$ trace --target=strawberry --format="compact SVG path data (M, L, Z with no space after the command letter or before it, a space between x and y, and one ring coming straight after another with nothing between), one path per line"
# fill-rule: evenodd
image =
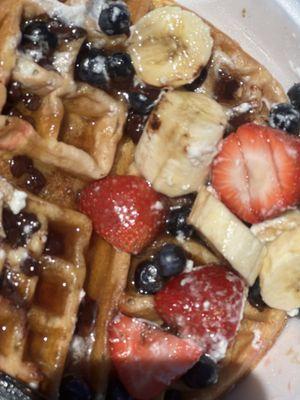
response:
M199 347L190 340L186 339L182 339L163 331L154 325L145 322L139 319L131 318L120 314L112 320L109 326L109 345L112 361L123 384L131 396L138 400L144 400L151 399L157 396L175 380L181 376L193 366L199 359L202 353Z
M159 292L155 295L155 307L158 313L165 322L172 327L176 328L181 337L193 339L200 347L206 353L218 360L222 358L225 354L228 342L233 339L238 329L243 310L245 285L241 278L237 276L234 272L225 267L217 265L208 265L195 270L189 273L184 273L173 278L165 285L164 289Z
M220 150L213 163L212 172L212 184L223 203L241 219L251 224L263 221L269 218L276 217L289 207L294 206L300 201L300 140L281 131L268 127L260 126L253 124L245 124L238 129L236 133L229 135L223 142Z
M91 218L95 231L112 245L121 250L130 253L139 253L144 247L152 242L160 231L164 223L166 214L163 197L152 189L150 185L142 178L134 176L110 176L101 180L96 181L91 184L81 192L80 201L80 209Z

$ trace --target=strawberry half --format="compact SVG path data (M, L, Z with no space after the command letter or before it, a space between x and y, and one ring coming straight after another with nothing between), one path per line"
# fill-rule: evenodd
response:
M110 176L101 180L96 181L91 184L81 192L80 201L80 209L91 218L95 231L112 245L121 250L130 253L138 253L147 245L153 241L161 229L165 221L166 212L162 196L153 190L151 186L142 178L134 176Z
M267 127L250 124L245 124L239 128L237 132L230 135L223 141L220 151L214 161L212 169L212 184L224 204L241 219L251 224L263 221L269 218L276 217L289 207L294 206L300 201L300 140L281 131Z
M139 319L130 318L121 314L112 320L109 326L109 345L112 360L120 379L127 390L132 397L138 400L144 400L151 399L158 395L175 380L181 376L191 368L199 359L202 353L199 347L190 340L182 339L167 333L158 328Z
M155 308L163 320L172 327L177 328L178 333L183 337L193 339L203 351L218 360L224 357L228 343L233 339L238 329L243 310L244 302L244 294L245 284L235 273L225 267L217 265L208 265L195 270L190 273L184 273L171 279L162 290L155 295Z

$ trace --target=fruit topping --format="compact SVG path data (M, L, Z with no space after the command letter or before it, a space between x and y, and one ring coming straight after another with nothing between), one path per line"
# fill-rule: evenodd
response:
M35 215L30 213L25 212L21 212L16 215L12 213L10 209L4 207L2 218L3 227L6 235L6 241L14 247L22 246L25 245L27 240L36 232L40 229L41 225L39 221Z
M112 361L122 382L132 397L143 400L151 399L158 395L175 380L185 373L188 370L199 360L202 352L198 346L188 339L182 339L167 333L155 326L135 318L130 318L119 314L110 324L109 329L109 343Z
M267 245L267 252L261 263L260 282L261 293L263 301L270 307L280 309L289 312L292 310L300 308L300 293L299 289L300 269L300 254L299 250L300 232L300 227L298 226L293 229L284 232Z
M115 53L107 57L106 63L106 67L109 75L111 79L116 80L124 79L125 78L132 77L134 73L134 70L131 59L129 54L125 53Z
M212 184L223 203L242 220L252 224L277 216L288 208L297 204L300 199L300 141L279 130L253 124L245 124L238 129L236 133L232 133L224 140L219 152L213 163L212 172Z
M80 201L80 209L91 218L95 231L114 246L123 251L136 254L140 252L144 247L152 242L161 230L165 222L165 209L163 197L152 189L152 188L144 179L134 176L110 176L101 180L96 181L91 184L81 192Z
M189 221L212 247L217 250L241 276L245 279L249 286L253 285L261 269L261 259L265 252L264 244L257 238L256 238L249 228L241 221L219 200L204 186L199 192L189 218Z
M112 376L109 380L105 400L132 400L132 397L130 396L121 382L116 376Z
M148 261L141 262L137 267L135 271L134 281L136 289L142 294L154 294L161 290L163 286L163 280L158 270L158 265L154 262L150 260L146 260Z
M300 112L300 83L296 83L290 88L288 92L288 96L293 106Z
M115 2L110 4L101 11L99 18L99 26L102 31L106 34L110 36L122 34L129 35L129 29L131 24L130 17L130 13L128 7L124 4Z
M164 277L169 277L177 275L183 271L186 265L187 259L184 251L181 247L174 244L165 244L159 251L155 257L159 268L159 274Z
M85 381L80 378L70 375L64 377L61 383L59 394L59 399L62 400L91 400L92 398L92 394L91 390L88 386Z
M136 165L139 171L153 186L156 190L170 197L175 197L185 195L197 191L207 180L211 163L217 151L218 142L222 139L227 120L226 116L222 107L212 99L203 94L184 91L169 91L163 95L158 104L151 113L141 138L136 149L135 158Z
M185 384L189 387L194 389L206 387L217 383L219 376L219 367L213 359L207 355L202 355L199 361L183 376L183 380Z
M192 82L199 74L203 67L205 67L210 58L213 44L213 40L210 34L210 28L203 20L193 13L180 8L181 7L167 6L149 12L134 25L131 36L129 40L129 52L132 58L135 69L139 78L148 84L158 87L179 87Z
M280 129L282 130L295 135L300 135L300 113L292 104L284 103L274 105L270 111L269 121L270 127Z
M41 21L29 21L24 23L22 30L22 38L20 46L23 51L28 54L38 63L50 57L57 46L58 42L56 35L51 32L48 28L46 23Z
M85 82L93 86L104 89L107 88L108 84L109 78L107 70L107 62L106 64L107 57L103 51L103 50L93 47L88 43L84 43L81 48L77 57L75 65L75 79L80 81Z
M233 339L238 329L243 312L245 283L235 273L225 267L217 265L208 265L195 270L189 273L184 273L171 279L160 292L155 295L155 308L163 320L170 326L175 328L182 337L193 339L205 352L216 360L223 358L225 354L228 343Z
M167 228L167 232L174 236L177 236L185 239L189 239L194 233L194 229L193 226L187 223L187 219L192 209L188 206L183 206L178 208L178 207L171 209L167 219L166 228Z
M248 296L248 300L251 305L260 311L263 311L267 306L263 300L261 294L259 278L257 278L254 284L254 285L249 288Z
M150 113L154 106L155 105L151 99L144 94L142 93L133 92L129 94L129 102L132 109L136 112L140 114L146 114Z

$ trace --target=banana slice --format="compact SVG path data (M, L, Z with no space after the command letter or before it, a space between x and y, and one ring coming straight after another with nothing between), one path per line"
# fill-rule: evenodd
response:
M212 195L206 188L202 188L198 195L189 218L189 223L195 226L208 242L211 246L215 248L248 283L252 287L260 271L261 265L261 261L265 254L265 250L264 246L239 219L228 210L225 205Z
M272 242L279 236L286 231L294 229L300 226L300 210L292 210L294 211L289 211L280 216L280 217L265 221L261 223L255 224L250 228L252 232L258 239L264 243Z
M209 26L202 21L202 19L193 13L174 6L167 6L156 9L145 15L133 28L132 34L129 43L129 51L138 77L148 84L158 87L178 87L191 82L200 74L202 68L206 65L210 58L213 44Z
M173 197L187 194L197 190L206 180L211 162L217 151L217 145L222 137L227 120L224 112L221 106L213 100L203 94L180 91L173 91L165 94L156 108L151 114L135 153L135 161L138 169L145 178L150 181L156 190L168 196Z
M300 307L300 226L294 229L283 233L267 246L267 253L262 262L262 269L260 275L261 294L266 304L273 308L277 308L282 310L289 311Z

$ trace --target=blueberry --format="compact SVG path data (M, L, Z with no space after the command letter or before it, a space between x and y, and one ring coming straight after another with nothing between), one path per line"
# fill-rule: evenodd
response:
M136 112L143 115L149 114L153 108L155 104L148 96L142 93L134 92L133 92L129 94L129 102L132 109Z
M129 34L130 22L130 13L126 5L118 3L114 3L103 9L99 17L99 26L102 31L109 36L123 34Z
M190 238L194 233L194 229L192 225L187 224L187 219L191 211L190 207L186 206L182 206L182 207L171 210L167 219L167 232L174 236L182 236L186 239Z
M85 44L82 47L78 55L75 66L75 79L81 81L85 82L95 87L104 89L107 88L109 79L108 74L106 68L106 61L107 57L102 50L95 48Z
M165 244L160 250L157 254L155 258L157 262L159 269L159 274L164 277L169 277L177 275L183 271L185 267L187 259L185 253L182 248L174 244Z
M261 295L259 278L257 278L253 286L251 287L250 288L248 294L248 300L251 305L260 311L263 311L267 306L263 300Z
M40 21L30 21L32 22L25 23L22 32L21 48L22 48L32 56L35 62L41 61L41 59L49 57L58 45L58 41L56 35L48 30L47 23Z
M182 400L182 395L180 391L174 389L170 389L166 391L164 396L164 400Z
M106 400L132 400L132 397L128 394L126 390L120 381L117 377L114 376L109 379L109 381L106 396Z
M269 119L269 123L271 127L283 130L289 133L299 135L300 131L300 113L293 105L286 103L282 103L276 105L271 109Z
M147 261L141 262L138 266L135 272L134 281L136 289L142 294L154 294L158 292L162 289L163 285L163 280L158 271L158 267L155 262L148 260Z
M217 365L213 359L207 355L203 355L197 363L183 376L183 380L186 385L191 388L201 388L209 386L217 383L219 376L219 369Z
M288 92L288 96L293 106L299 111L300 111L300 83L296 83L290 88Z
M81 379L70 375L71 376L65 376L62 381L60 388L59 395L59 399L62 400L91 400L92 398L92 394L90 389L86 383Z
M126 53L115 53L108 57L106 61L106 66L109 76L114 80L131 77L134 73L134 69L132 64L131 57Z

